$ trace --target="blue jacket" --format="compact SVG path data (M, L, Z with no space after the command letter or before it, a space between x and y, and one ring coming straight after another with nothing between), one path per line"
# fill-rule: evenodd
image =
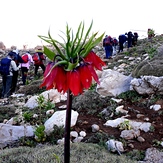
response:
M119 36L119 43L125 43L127 41L127 37L123 34L122 34L120 35Z

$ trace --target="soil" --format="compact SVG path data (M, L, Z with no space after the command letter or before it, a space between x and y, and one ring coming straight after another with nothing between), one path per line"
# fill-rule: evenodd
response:
M106 108L113 107L112 104L107 101L111 100L109 98L105 98L105 101L100 101L100 97L94 93L88 93L88 92L83 95L80 96L87 96L86 100L82 102L80 101L83 100L79 97L76 97L80 99L80 100L79 104L75 104L74 109L75 110L76 109L79 113L78 120L77 118L77 123L73 128L74 131L75 129L78 133L81 131L85 131L87 135L82 141L87 142L100 143L100 141L105 142L110 138L114 138L116 140L122 141L124 145L124 148L126 152L133 150L133 148L139 150L144 151L148 148L153 147L157 148L161 148L160 141L163 141L163 99L157 99L156 98L154 103L152 101L153 97L148 96L144 97L143 96L138 98L139 100L133 102L131 97L124 100L124 98L120 105L119 103L117 106L124 105L124 109L128 111L128 113L129 117L126 117L130 120L133 120L143 122L148 122L144 119L148 119L148 120L152 125L151 130L147 132L141 131L141 132L140 136L144 138L146 140L143 142L139 142L136 138L131 140L125 140L120 137L121 131L119 128L114 128L103 125L105 124L107 120L112 119L112 120L123 116L123 114L114 114L112 117L100 116L102 111ZM162 108L158 111L154 111L153 109L149 109L149 106L153 104L159 104L160 104ZM93 133L91 126L94 124L98 125L100 129L97 133ZM89 104L96 103L91 99L89 102L89 98L91 97L93 96L97 104L91 108ZM140 118L137 118L137 114L141 114L144 115ZM132 144L133 146L132 148L127 144ZM86 109L86 104L88 104L88 105Z

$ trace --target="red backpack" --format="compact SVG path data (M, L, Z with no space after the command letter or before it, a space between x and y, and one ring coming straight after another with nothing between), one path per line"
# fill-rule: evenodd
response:
M38 53L35 53L32 57L35 64L38 65L39 65L41 61L39 56Z
M29 61L28 54L23 54L22 57L23 62L26 63Z
M104 45L111 45L113 41L111 37L112 36L108 36L108 37L104 39Z

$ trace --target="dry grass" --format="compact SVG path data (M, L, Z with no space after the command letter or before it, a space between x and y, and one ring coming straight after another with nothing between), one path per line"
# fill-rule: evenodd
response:
M60 162L63 163L64 161L64 147L63 145L59 145L49 146L45 145L43 146L41 145L35 148L25 147L14 148L1 150L0 152L0 163L58 163L57 160L54 155L55 154L60 158ZM96 144L82 143L73 143L72 145L71 143L70 162L73 163L123 163L134 163L134 161L129 159L124 155L122 154L121 156L116 154L113 154L108 151L103 147L100 146Z

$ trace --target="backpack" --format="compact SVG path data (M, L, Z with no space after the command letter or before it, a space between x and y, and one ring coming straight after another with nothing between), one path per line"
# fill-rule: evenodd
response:
M10 73L10 67L11 59L6 58L2 58L0 64L1 64L0 67L0 74L3 75L9 75Z
M104 41L104 45L111 45L112 41L112 38L109 36L105 38Z
M24 63L27 63L29 61L28 56L28 54L24 54L23 56L22 54L22 59Z
M34 62L36 63L34 64L40 64L41 60L40 61L40 56L37 54L39 53L35 53L32 57Z
M119 36L119 42L121 43L125 43L127 41L127 37L123 34Z

